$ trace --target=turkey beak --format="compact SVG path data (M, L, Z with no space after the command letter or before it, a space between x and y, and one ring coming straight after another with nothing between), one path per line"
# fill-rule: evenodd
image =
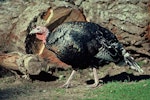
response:
M33 34L40 33L40 31L36 29L32 29L34 30L31 30L29 34Z
M31 30L29 34L35 34L36 33L35 30Z

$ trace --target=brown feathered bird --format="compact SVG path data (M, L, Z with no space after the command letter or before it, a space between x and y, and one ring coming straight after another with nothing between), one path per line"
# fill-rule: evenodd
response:
M107 29L102 27L97 24L90 22L68 22L62 24L56 28L51 32L45 27L39 26L30 31L30 34L36 34L36 37L44 42L47 48L51 51L56 54L59 59L63 62L72 66L73 70L70 76L66 82L63 86L64 87L69 87L70 82L77 69L87 68L88 67L92 67L93 69L95 83L91 86L96 87L99 83L99 82L96 70L97 67L102 67L102 66L111 62L117 63L122 62L126 63L128 65L133 69L137 70L139 72L143 72L143 71L140 67L123 47L121 43L117 40L116 36Z

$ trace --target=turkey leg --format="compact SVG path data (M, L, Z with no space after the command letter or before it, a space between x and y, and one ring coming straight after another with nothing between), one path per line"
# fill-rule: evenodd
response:
M99 81L96 68L93 68L94 79L95 83L91 85L87 86L89 87L93 87L93 88L98 86L99 82Z
M74 75L76 71L74 69L71 74L65 84L60 87L65 88L69 88L70 82L72 80L73 76Z

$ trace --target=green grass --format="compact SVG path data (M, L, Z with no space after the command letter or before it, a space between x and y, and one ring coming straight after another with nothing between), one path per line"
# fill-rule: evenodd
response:
M83 99L81 100L150 100L150 80L143 80L145 81L135 82L111 82L106 84L100 88L94 89L93 89L84 95L87 96Z
M146 64L144 61L140 61L136 63L138 63L140 65L138 66L142 66Z

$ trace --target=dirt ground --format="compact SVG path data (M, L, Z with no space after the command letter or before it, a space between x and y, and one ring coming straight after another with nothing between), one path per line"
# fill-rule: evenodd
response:
M93 79L92 69L88 68L89 69L79 70L72 81L71 88L67 89L61 88L60 87L66 80L71 72L71 69L65 70L61 70L57 69L53 74L53 75L48 73L42 72L41 71L40 75L35 76L31 76L29 77L33 80L24 80L26 79L16 77L14 74L4 69L0 71L1 78L0 79L0 100L48 100L78 100L83 98L86 96L85 93L90 90L95 88L91 88L87 87L94 82ZM132 70L131 70L127 67L119 67L113 64L111 64L99 69L98 68L98 73L100 81L100 85L96 88L100 88L104 85L102 84L107 84L107 82L116 81L125 81L129 82L136 81L140 81L146 79L150 79L150 68L149 64L144 64L143 67L144 73L140 74Z

